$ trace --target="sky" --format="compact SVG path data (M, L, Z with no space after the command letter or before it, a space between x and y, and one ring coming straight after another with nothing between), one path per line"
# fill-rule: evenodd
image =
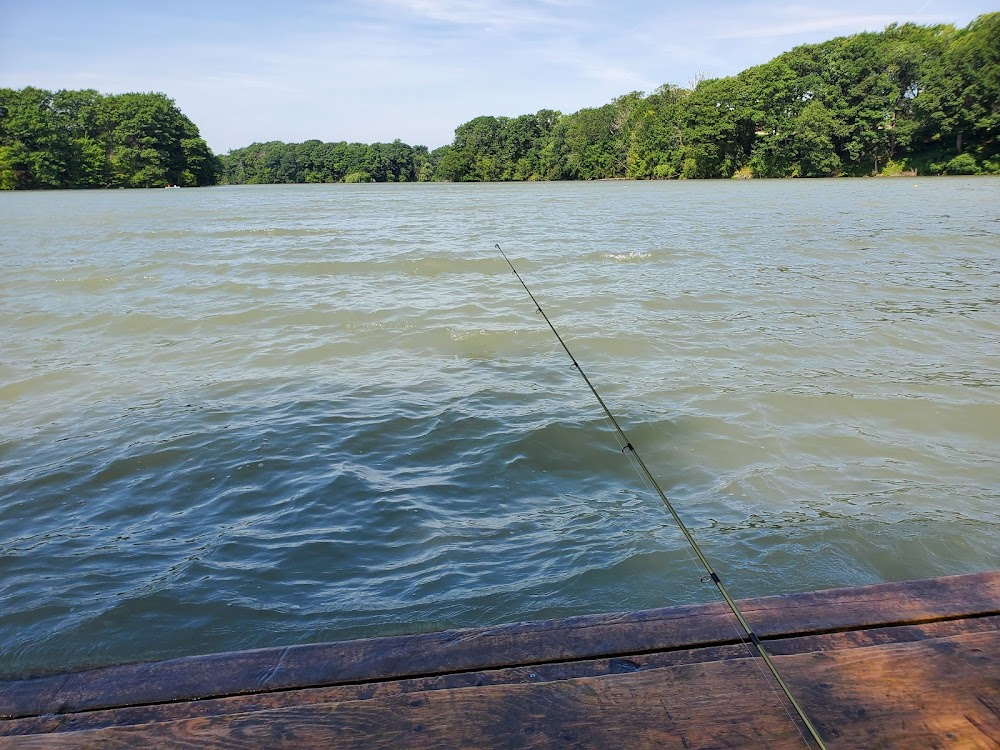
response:
M455 127L480 115L515 116L547 108L567 113L603 104L632 91L651 92L664 83L686 86L698 78L734 75L794 47L905 22L964 26L980 14L1000 10L1000 0L860 0L775 2L597 0L164 0L0 0L0 87L34 86L51 90L92 88L105 93L155 91L167 94L198 127L211 148L220 154L256 141L402 141L434 148L451 142Z

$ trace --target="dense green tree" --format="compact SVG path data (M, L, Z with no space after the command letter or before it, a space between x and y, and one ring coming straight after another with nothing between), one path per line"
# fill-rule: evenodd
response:
M688 178L707 178L730 177L748 165L755 135L754 113L750 106L747 84L737 78L707 79L699 83L687 100L685 129L687 144L681 175Z
M53 109L61 114L60 120L70 139L66 171L62 186L73 188L90 188L106 186L109 182L108 160L98 119L105 98L95 90L60 90L52 96Z
M561 131L553 155L558 154L562 165L554 172L564 179L601 179L626 177L632 141L631 124L637 110L644 100L641 92L632 92L601 107L584 109L563 118Z
M93 90L51 92L29 87L20 90L0 89L0 189L118 187L156 187L170 183L190 186L214 184L220 164L201 138L195 125L163 94L129 94L104 96Z
M938 170L953 173L974 173L980 169L977 159L972 155L959 159L969 149L987 158L998 153L997 135L1000 130L1000 13L993 13L979 18L963 30L951 34L947 44L928 72L926 78L926 88L913 100L913 107L919 120L920 133L932 148L936 147L942 154Z
M433 179L434 173L434 168L431 154L426 146L419 145L412 148L413 156L413 161L414 179L417 181L429 181Z
M842 162L836 150L836 143L840 136L842 124L835 116L821 101L813 99L805 103L793 124L793 140L795 147L795 160L791 175L806 177L822 177L839 175L842 170Z
M482 116L456 127L453 145L456 153L461 155L461 164L469 166L460 179L480 181L494 181L499 179L501 170L501 159L500 154L503 147L503 137L507 119L490 116Z
M71 139L65 116L54 108L52 92L27 86L23 90L0 89L0 177L0 185L9 189L54 188L62 187L71 161Z
M221 181L230 184L368 182L408 182L420 179L429 180L433 177L432 157L424 146L412 147L397 139L391 143L362 144L342 142L328 143L312 140L295 145L279 142L259 143L235 150L223 157L224 172Z
M633 111L629 126L629 146L626 158L626 176L632 178L673 178L679 176L682 166L685 145L684 108L689 92L683 89L665 84L640 102Z

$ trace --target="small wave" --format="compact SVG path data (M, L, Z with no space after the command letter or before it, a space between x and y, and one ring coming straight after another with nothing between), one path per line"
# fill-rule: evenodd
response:
M345 260L310 260L295 262L271 262L260 264L258 270L267 274L272 277L289 276L311 278L326 276L340 276L348 274L356 275L375 274L384 274L390 264L383 261Z
M65 277L60 277L52 280L52 284L57 285L66 285L71 287L75 287L82 291L101 291L109 288L121 282L122 278L118 276L106 275L107 276Z
M327 227L241 227L232 229L202 230L186 228L176 229L119 230L109 235L113 240L181 239L195 237L222 239L232 238L237 239L260 236L283 237L304 237L337 236L344 234L339 230Z
M446 274L493 274L504 267L494 258L472 258L444 256L429 256L422 258L405 260L407 272L414 275L434 277Z
M640 262L647 260L652 257L651 253L639 251L632 251L623 253L605 253L600 256L604 259L620 263Z

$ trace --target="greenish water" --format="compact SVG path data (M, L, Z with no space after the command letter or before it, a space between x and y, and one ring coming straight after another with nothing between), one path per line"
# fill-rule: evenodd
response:
M493 246L502 244L737 597L985 570L1000 567L1000 347L1000 181L990 179L471 185L334 185L0 194L0 669L3 673L668 605L714 597L662 506L636 475L588 391Z

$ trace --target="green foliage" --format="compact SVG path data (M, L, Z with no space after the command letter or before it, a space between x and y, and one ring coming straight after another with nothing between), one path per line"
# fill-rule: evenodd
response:
M881 175L886 177L905 176L914 176L917 172L905 161L897 161L889 160L882 169Z
M30 87L19 90L0 89L0 189L128 187L161 187L167 184L194 186L214 184L220 164L201 137L196 126L164 94L150 93L105 96L93 90L51 92Z
M891 25L881 33L868 32L796 48L734 77L701 81L692 91L666 85L647 96L635 91L608 104L567 115L546 111L514 118L482 116L457 127L453 143L433 153L434 179L457 181L630 178L645 179L747 177L811 177L907 173L952 174L999 173L1000 152L996 137L1000 126L1000 12L982 16L962 31L949 26ZM951 143L950 153L941 152L944 141Z
M971 175L980 174L982 170L977 163L976 159L969 152L965 152L954 157L946 164L942 170L944 174L955 175Z
M648 95L634 91L606 104L565 115L549 109L514 117L479 116L456 127L453 143L433 151L396 140L391 143L257 142L216 159L194 126L164 94L140 93L105 96L93 90L48 92L37 88L0 89L0 189L186 186L215 184L449 181L807 177L884 174L999 174L1000 166L1000 13L989 13L960 30L948 25L891 25L879 34L869 32L799 47L732 77L700 81L691 91L667 84Z
M316 183L357 182L404 182L433 179L431 156L424 146L411 147L397 139L391 143L362 144L341 142L329 143L312 140L297 144L279 142L257 143L230 152L221 158L222 164L221 183L232 184Z
M543 150L550 138L553 128L560 114L547 109L532 115L524 115L514 118L485 116L476 118L456 128L453 144L434 151L435 162L434 179L454 181L500 181L550 179L546 166L552 159L546 160Z

